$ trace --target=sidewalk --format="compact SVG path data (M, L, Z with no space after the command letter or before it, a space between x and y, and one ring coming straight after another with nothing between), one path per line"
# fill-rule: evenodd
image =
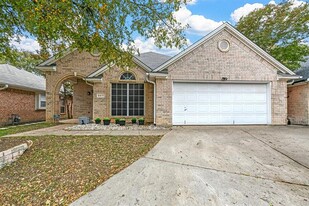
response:
M163 135L170 131L169 129L161 130L116 130L94 131L68 131L64 129L73 125L71 124L62 124L53 127L45 128L26 132L9 135L8 135L4 137L25 136L45 136L49 135L54 136L71 136L69 135L76 136L105 136L103 135L115 136L119 135L126 136L148 136L159 135Z

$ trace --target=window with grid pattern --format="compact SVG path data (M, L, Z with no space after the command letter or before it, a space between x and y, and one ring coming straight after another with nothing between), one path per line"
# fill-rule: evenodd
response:
M144 84L132 84L124 83L126 84L117 83L113 83L112 86L111 107L112 112L112 116L143 116L144 114Z

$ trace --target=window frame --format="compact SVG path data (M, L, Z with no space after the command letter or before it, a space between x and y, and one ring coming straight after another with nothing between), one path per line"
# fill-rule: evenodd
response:
M144 117L146 113L146 100L145 83L143 82L130 82L133 80L128 80L125 82L110 82L110 112L110 116L115 117ZM112 84L125 84L127 88L127 115L113 115L112 112ZM143 85L144 92L143 99L143 115L129 115L129 85L131 84L139 84Z
M59 101L59 113L62 114L66 114L66 102L64 98L65 97L61 97ZM61 112L61 108L64 108L64 112ZM63 104L62 106L62 102L63 100Z
M45 92L43 95L43 93L39 93L37 94L36 95L36 100L35 102L36 106L36 110L46 110L46 96ZM44 102L45 100L45 107L42 107L41 104L42 100L42 96L44 96L45 98Z
M120 81L131 81L129 82L133 81L136 81L136 75L134 73L126 71L127 72L122 73L119 78ZM122 79L122 78L124 74L130 74L135 78L133 79Z

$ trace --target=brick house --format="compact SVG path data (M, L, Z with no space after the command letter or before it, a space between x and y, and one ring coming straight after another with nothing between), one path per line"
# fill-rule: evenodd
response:
M291 124L294 124L309 125L309 56L307 62L303 63L300 69L298 69L295 73L298 75L302 76L302 78L297 80L291 81L288 86L288 118Z
M99 57L94 54L73 50L64 54L60 59L52 58L39 65L40 69L46 73L47 91L46 119L51 120L53 115L59 113L59 103L57 94L62 81L69 79L76 82L74 92L74 118L84 115L94 118L99 117L124 117L128 119L132 117L144 117L146 122L162 125L200 125L223 124L262 124L283 125L287 124L287 80L300 78L299 77L253 43L229 24L225 23L197 42L175 56L171 57L151 52L142 54L133 58L136 67L128 69L100 65Z
M45 78L17 68L13 66L6 64L0 64L0 125L6 125L11 124L14 119L15 115L20 117L21 123L43 121L45 120Z

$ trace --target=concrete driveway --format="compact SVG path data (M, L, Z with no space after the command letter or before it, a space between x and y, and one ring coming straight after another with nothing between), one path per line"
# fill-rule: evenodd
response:
M145 156L121 172L109 179L95 190L75 201L72 205L268 205L309 205L309 127L291 126L287 127L281 126L236 126L232 127L177 127L165 135L161 141Z

